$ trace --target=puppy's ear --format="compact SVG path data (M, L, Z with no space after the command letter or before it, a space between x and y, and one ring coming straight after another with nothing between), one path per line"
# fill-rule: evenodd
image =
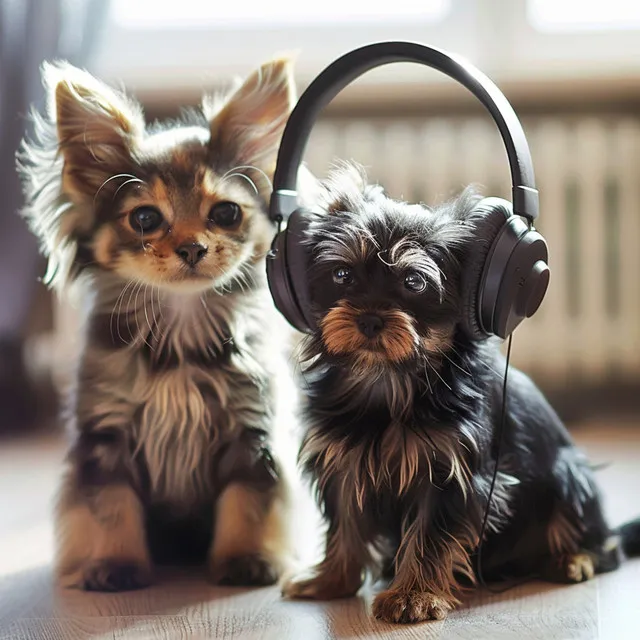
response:
M22 179L25 201L22 214L39 240L42 252L48 259L48 269L44 281L60 291L65 290L81 271L83 262L92 261L87 251L94 219L94 198L101 185L114 174L130 171L131 151L137 138L143 135L144 123L140 107L84 72L64 62L45 63L42 69L42 76L48 99L48 112L46 116L33 112L34 134L32 139L25 137L17 155L17 168Z
M277 157L277 153L284 128L295 101L295 85L293 77L293 58L284 57L266 63L248 77L219 110L215 110L205 103L202 107L210 122L211 136L211 148L213 156L232 166L253 165L272 177Z
M131 163L131 151L137 141L144 133L144 119L140 106L123 94L115 91L89 74L66 63L45 64L43 71L44 81L48 92L50 116L55 120L59 150L64 159L63 190L74 200L85 197L93 197L105 179L116 173L123 173Z
M364 167L354 162L336 161L332 167L327 178L323 183L322 205L325 211L330 214L339 214L343 212L353 212L363 200L370 200L372 196L378 192L378 187L367 186L367 176Z

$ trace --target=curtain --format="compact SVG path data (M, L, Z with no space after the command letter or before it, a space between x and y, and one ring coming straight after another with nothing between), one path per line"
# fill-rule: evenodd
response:
M20 397L26 393L26 376L22 369L21 340L35 290L40 262L36 242L17 213L22 205L21 187L15 169L15 153L29 125L27 115L32 104L41 109L44 105L44 96L40 76L40 66L43 60L58 58L66 59L79 66L90 68L91 58L107 16L109 0L0 0L0 431L7 420L20 421L28 407L20 407Z

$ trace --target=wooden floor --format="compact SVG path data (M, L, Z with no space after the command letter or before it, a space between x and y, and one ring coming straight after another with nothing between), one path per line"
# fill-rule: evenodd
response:
M640 604L640 560L630 561L617 572L580 585L565 587L532 583L499 596L478 594L445 621L400 628L373 621L369 615L370 595L328 604L281 601L277 588L252 590L213 588L200 575L166 575L154 588L126 594L91 594L56 589L51 580L51 551L50 504L63 453L59 438L40 438L32 441L0 442L0 639L69 640L96 638L223 638L317 640L329 638L433 638L491 640L506 638L546 640L592 639L623 640L640 638L640 624L635 620ZM595 463L611 463L599 473L605 495L607 511L614 525L640 513L640 425L620 423L612 425L584 424L573 432ZM301 533L312 520L308 504L301 508Z

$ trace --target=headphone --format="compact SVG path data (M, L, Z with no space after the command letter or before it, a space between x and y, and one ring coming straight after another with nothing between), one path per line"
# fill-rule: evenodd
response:
M512 178L512 202L492 197L482 199L473 213L477 224L468 262L464 267L462 279L463 313L462 325L471 338L480 340L493 335L505 338L526 318L532 316L540 306L549 284L548 250L546 241L533 227L539 204L530 152L521 124L507 99L491 80L467 61L438 49L411 42L380 42L358 48L340 57L323 70L303 93L290 115L281 140L274 177L269 216L279 227L267 258L267 277L270 291L277 309L293 327L302 332L313 332L316 328L307 275L311 267L309 250L304 241L311 217L308 210L298 207L296 186L299 167L312 127L321 110L344 88L368 70L394 62L417 62L444 73L470 90L488 110L497 125L506 148Z

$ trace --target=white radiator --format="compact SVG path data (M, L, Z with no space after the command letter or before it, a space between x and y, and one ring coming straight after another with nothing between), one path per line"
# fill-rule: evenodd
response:
M522 121L532 152L541 204L538 227L550 244L551 283L545 300L538 313L514 332L513 363L553 384L592 383L640 380L640 119L628 117L583 116L570 118L548 117ZM510 177L505 152L495 125L487 119L444 118L424 120L324 120L315 128L305 159L316 175L324 176L333 158L352 159L366 165L370 178L383 184L393 196L434 204L458 192L470 181L480 185L484 193L510 198Z

